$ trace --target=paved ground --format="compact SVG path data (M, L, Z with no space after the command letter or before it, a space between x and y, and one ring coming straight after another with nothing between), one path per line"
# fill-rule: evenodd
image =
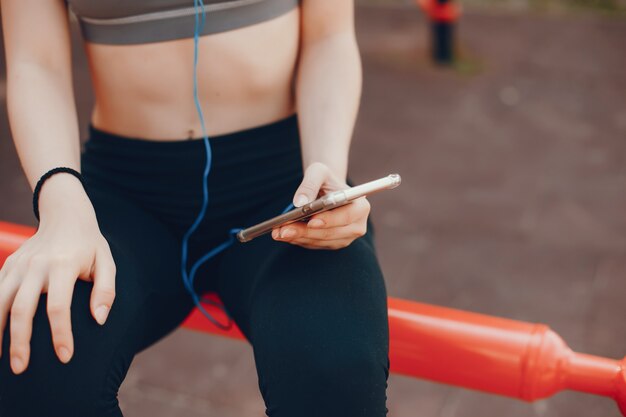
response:
M455 71L432 68L426 56L427 26L414 8L401 8L358 8L357 24L365 71L363 101L352 148L351 171L358 182L397 171L404 177L401 189L371 198L378 239L377 244L390 295L528 321L548 323L576 350L620 359L626 354L625 314L626 265L626 56L623 52L626 20L598 16L550 17L503 14L466 14L460 28L464 61ZM137 358L120 393L122 405L129 417L202 416L245 417L264 416L251 349L243 343L180 330ZM476 417L480 416L617 417L619 413L611 400L568 392L534 404L392 375L388 385L390 417ZM34 225L30 204L30 192L14 152L3 107L0 122L0 219ZM91 102L88 79L82 52L77 43L75 72L81 123L84 133Z

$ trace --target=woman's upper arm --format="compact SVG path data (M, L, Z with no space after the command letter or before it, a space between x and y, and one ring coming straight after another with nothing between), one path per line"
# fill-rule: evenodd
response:
M341 34L354 35L354 0L302 0L301 10L302 22L302 40L304 44L316 41L326 37Z
M37 65L50 70L61 71L67 71L71 69L71 42L68 10L65 0L0 0L5 51L8 73L13 66L25 64Z

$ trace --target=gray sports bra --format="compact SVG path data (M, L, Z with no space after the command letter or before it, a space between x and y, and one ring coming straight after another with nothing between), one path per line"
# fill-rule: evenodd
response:
M70 10L78 19L82 36L87 41L106 44L136 44L194 37L195 13L194 0L65 0ZM226 31L250 25L271 19L289 11L298 6L301 0L204 0L205 22L201 35ZM198 12L201 20L201 10L198 6Z

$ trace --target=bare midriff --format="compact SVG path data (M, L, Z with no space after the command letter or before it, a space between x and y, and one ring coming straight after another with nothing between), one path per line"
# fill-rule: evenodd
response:
M197 72L198 94L208 137L222 135L274 122L292 115L295 111L294 81L298 62L300 23L300 11L296 9L270 20L234 30L199 37ZM119 135L152 140L185 140L202 138L202 129L193 94L193 72L194 38L129 45L110 45L85 42L85 49L89 64L96 102L91 115L91 122L96 128Z

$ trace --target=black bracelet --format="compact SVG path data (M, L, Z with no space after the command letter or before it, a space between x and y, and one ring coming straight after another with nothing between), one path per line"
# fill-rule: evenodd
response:
M71 168L67 167L57 167L50 170L41 176L36 185L33 194L33 209L35 216L38 221L40 220L38 205L38 200L40 191L43 184L48 178L56 173L61 172L66 172L72 174L78 178L81 182L84 188L86 188L83 178L81 173Z

